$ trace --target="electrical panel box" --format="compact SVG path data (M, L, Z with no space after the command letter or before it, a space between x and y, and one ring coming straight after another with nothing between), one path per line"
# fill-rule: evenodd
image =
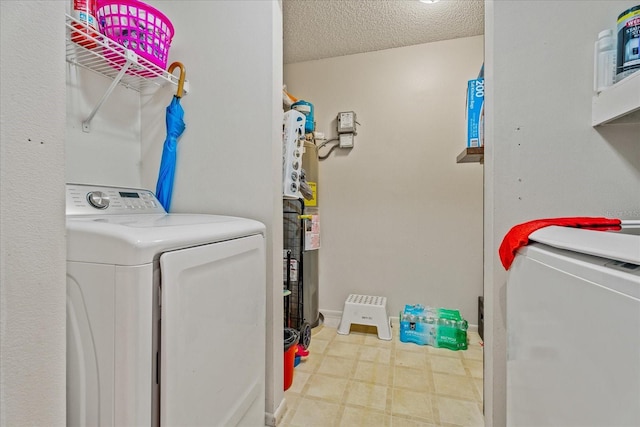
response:
M338 119L337 131L339 134L344 133L356 133L356 114L352 110L347 112L342 112L338 113L337 121Z
M339 147L342 148L352 148L354 145L354 134L352 133L344 133L339 135Z

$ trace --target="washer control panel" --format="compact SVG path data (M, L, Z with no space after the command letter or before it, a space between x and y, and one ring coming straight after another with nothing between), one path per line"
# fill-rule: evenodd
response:
M118 187L113 187L79 184L66 184L66 215L75 215L114 214L144 214L167 213L151 191L141 189L137 189Z

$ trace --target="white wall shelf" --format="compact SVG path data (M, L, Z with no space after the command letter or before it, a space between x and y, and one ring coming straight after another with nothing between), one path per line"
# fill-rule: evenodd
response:
M635 73L607 88L593 97L592 108L592 126L598 126L608 124L635 123L640 123L640 71Z
M86 69L112 80L111 84L103 96L82 124L84 132L89 132L91 121L101 106L108 98L118 84L134 90L140 92L170 84L178 86L179 78L174 75L139 56L134 52L101 34L89 29L81 22L68 15L65 15L66 35L66 58L67 62ZM189 92L185 81L184 93Z

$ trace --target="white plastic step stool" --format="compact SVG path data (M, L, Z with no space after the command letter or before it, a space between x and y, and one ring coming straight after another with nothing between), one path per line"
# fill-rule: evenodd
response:
M349 335L351 324L357 324L377 327L378 338L382 340L392 340L390 324L386 309L387 297L350 294L345 303L340 324L337 333L344 335Z

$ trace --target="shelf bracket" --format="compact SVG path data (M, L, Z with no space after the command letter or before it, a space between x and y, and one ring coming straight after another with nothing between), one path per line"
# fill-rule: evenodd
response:
M137 63L137 55L133 52L127 49L125 49L126 62L113 80L109 87L105 93L89 115L82 123L82 130L87 133L90 132L90 125L93 118L97 112L103 104L109 97L124 75L129 68L132 63Z

